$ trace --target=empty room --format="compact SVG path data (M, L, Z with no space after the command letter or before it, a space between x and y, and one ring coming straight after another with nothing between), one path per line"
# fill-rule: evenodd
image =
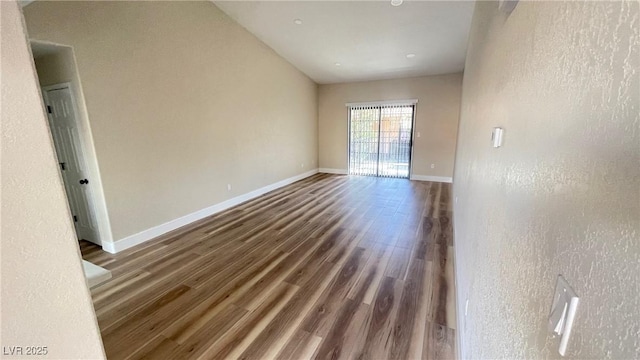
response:
M640 359L640 3L636 1L85 1L0 1L1 141L0 345L2 358L99 359Z

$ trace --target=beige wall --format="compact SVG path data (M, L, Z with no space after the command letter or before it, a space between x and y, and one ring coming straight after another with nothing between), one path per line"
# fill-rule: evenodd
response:
M81 79L101 173L109 216L115 240L128 236L317 167L317 85L228 17L210 2L35 2L24 9L30 38L73 46ZM232 184L232 190L227 192L227 184Z
M351 102L367 102L372 101L418 99L414 133L420 132L421 138L414 138L412 175L452 177L454 161L461 92L462 73L446 75L351 83L324 85L319 85L319 150L320 168L347 170L348 164L348 109L345 104Z
M0 313L1 345L6 348L13 346L47 346L47 358L66 359L90 359L105 358L90 295L84 278L79 251L68 209L41 100L19 8L15 2L1 1L0 5L1 19L1 117L2 121L1 158L1 266L2 300Z
M567 354L569 359L637 359L640 349L640 73L639 2L520 2L509 17L499 11L496 2L478 2L473 20L465 71L459 137L454 180L456 255L459 332L463 359L517 359L558 358L557 343L547 335L547 318L557 275L562 273L581 298ZM505 129L504 146L498 149L490 148L491 128L500 125ZM470 299L467 313L464 317L466 299Z
M75 76L75 70L73 64L73 60L72 49L69 47L60 47L60 51L53 54L48 54L40 57L36 57L34 60L40 86L47 86L67 82L71 82ZM74 97L76 95L74 90Z

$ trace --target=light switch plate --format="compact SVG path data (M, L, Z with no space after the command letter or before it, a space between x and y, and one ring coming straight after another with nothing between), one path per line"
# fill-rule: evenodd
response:
M565 355L579 301L578 296L561 274L559 275L557 281L552 305L548 320L548 328L554 337L560 336L559 351L561 357Z

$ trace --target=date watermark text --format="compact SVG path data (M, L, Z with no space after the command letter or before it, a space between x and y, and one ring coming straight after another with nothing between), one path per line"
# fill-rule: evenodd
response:
M2 356L43 356L48 354L48 346L2 346Z

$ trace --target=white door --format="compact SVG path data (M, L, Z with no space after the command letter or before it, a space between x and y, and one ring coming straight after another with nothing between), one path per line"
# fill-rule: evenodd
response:
M99 239L95 214L88 187L92 186L91 179L87 178L86 163L82 151L72 94L67 84L60 87L48 88L44 90L49 122L55 146L60 169L63 179L69 204L72 214L78 239L82 239L99 244Z

